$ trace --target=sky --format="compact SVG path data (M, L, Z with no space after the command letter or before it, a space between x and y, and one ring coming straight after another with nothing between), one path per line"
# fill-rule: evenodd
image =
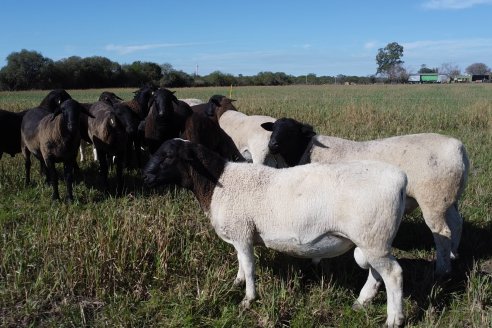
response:
M492 0L293 0L250 0L246 1L196 0L117 1L105 0L62 1L58 0L2 0L0 6L0 67L7 65L6 56L23 49L35 51L55 61L72 56L86 57L102 56L121 64L129 64L135 61L146 61L160 64L169 63L175 69L192 74L198 69L198 74L203 76L215 71L236 75L255 75L261 71L282 72L297 76L311 73L320 76L350 75L367 76L375 73L377 68L375 58L379 48L384 48L388 43L396 42L403 46L403 66L411 73L415 73L424 65L432 69L446 63L458 66L463 72L469 64L480 62L492 67Z

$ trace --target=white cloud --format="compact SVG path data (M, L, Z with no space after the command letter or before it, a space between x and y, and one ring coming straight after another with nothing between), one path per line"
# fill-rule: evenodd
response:
M488 4L492 4L492 0L427 0L422 4L423 8L428 9L440 10L441 9L463 9L472 7L476 5Z
M199 45L199 43L163 43L161 44L155 44L133 45L119 45L109 44L105 46L105 51L115 52L121 55L124 55L137 52L160 48L168 48L185 47L190 46Z
M370 42L366 42L364 45L364 48L369 50L374 49L377 45L378 44L374 41L368 41Z

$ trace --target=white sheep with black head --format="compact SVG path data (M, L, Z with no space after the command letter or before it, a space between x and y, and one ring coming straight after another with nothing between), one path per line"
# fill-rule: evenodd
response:
M316 134L311 126L289 118L281 118L275 122L263 124L263 128L272 133L269 145L270 152L282 156L289 166L310 163L334 163L352 160L377 160L396 165L408 175L407 198L407 212L413 211L417 206L421 208L425 222L433 234L437 255L435 271L438 276L448 275L451 271L451 259L456 257L461 236L463 221L458 211L458 202L466 185L469 163L468 157L463 143L455 138L433 133L413 134L360 142Z
M399 325L403 322L402 289L402 269L391 253L391 245L399 226L405 205L406 175L395 166L380 162L358 161L330 165L312 164L279 170L264 165L228 162L217 154L200 145L179 139L174 139L163 143L144 168L144 180L149 185L176 184L189 189L193 192L220 238L233 245L237 252L239 267L235 284L246 283L246 295L240 305L247 308L257 296L254 282L255 262L253 251L254 245L263 245L269 248L298 257L318 259L339 256L356 246L354 256L360 266L369 270L369 276L355 304L366 305L375 295L382 280L385 284L387 293L387 324L391 327Z

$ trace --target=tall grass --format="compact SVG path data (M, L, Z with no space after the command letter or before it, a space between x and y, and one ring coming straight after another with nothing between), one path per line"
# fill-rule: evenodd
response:
M5 154L0 163L0 324L7 327L30 326L56 327L89 326L127 326L294 327L377 327L384 323L386 299L384 287L371 306L363 311L352 311L351 306L366 278L366 272L357 267L350 254L322 262L319 268L311 267L309 261L292 258L263 248L257 248L257 287L260 298L249 311L241 312L237 306L244 294L244 289L231 286L238 266L233 248L218 238L192 195L187 191L172 187L151 191L144 188L138 172L130 171L125 176L127 191L123 197L105 196L93 182L97 169L96 163L83 163L81 180L74 189L75 203L50 202L50 188L44 184L36 168L33 173L34 186L24 187L23 156L12 158ZM310 124L320 133L361 140L418 132L438 132L462 139L472 162L468 185L460 207L465 223L460 250L461 258L453 263L453 275L447 282L435 283L432 276L433 239L418 212L406 217L395 241L395 253L404 270L405 312L408 326L423 327L459 326L486 327L492 326L492 249L490 242L492 238L492 85L469 85L373 86L306 86L233 88L232 94L238 108L245 113L294 118ZM0 108L16 111L36 106L47 91L0 93ZM207 99L214 94L229 94L230 88L176 89L178 97ZM81 101L94 101L102 90L68 90L73 97ZM126 99L132 98L132 89L111 90Z

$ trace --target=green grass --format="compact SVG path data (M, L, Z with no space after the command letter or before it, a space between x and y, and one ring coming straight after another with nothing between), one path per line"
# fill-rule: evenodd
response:
M350 252L340 257L322 261L320 268L312 268L308 261L293 258L262 248L257 248L257 288L260 298L248 311L241 312L237 307L245 291L232 285L237 269L237 261L233 248L218 238L191 193L174 187L151 191L144 188L138 173L134 171L124 173L127 191L123 197L107 197L93 186L98 166L86 162L81 165L84 176L74 189L75 203L70 205L50 201L51 189L40 179L37 162L33 166L33 186L25 187L22 155L12 158L4 154L0 164L0 325L8 327L29 326L55 327L98 326L245 327L380 327L386 318L386 295L383 287L372 305L363 311L352 311L351 306L368 274L356 265ZM317 132L358 140L421 132L437 132L460 138L467 148L471 163L468 185L459 208L466 222L460 249L461 258L453 263L453 275L448 281L437 283L432 279L434 247L431 234L418 212L406 216L395 241L395 254L403 268L406 324L411 327L492 327L492 164L492 84L469 84L464 85L289 86L285 87L242 87L231 90L238 108L245 113L295 118L313 125ZM16 111L36 106L48 91L0 92L0 108ZM229 94L231 88L192 88L175 90L178 97L207 99L214 94ZM68 90L79 102L95 101L102 90ZM130 100L134 89L115 89L116 94ZM62 182L60 191L63 198L65 190Z

